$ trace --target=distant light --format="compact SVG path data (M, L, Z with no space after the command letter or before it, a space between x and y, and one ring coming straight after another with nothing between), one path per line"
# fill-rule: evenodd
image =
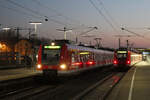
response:
M36 56L36 59L38 59L38 53Z
M83 64L82 62L75 62L71 64L74 66L79 66Z
M127 51L117 51L117 53L127 53Z
M44 48L55 49L60 49L62 47L60 46L44 46Z
M92 65L96 63L93 61L89 61L85 64Z
M0 48L2 48L2 44L0 42Z
M5 27L7 28L3 28L1 29L8 31L6 30L10 30L10 28L9 28Z
M146 49L138 49L136 50L141 50L142 51Z
M80 55L84 55L89 54L89 52L81 52Z
M28 22L31 24L42 24L42 22Z
M42 68L41 64L38 64L37 67L37 69L41 69Z
M53 46L56 44L53 42L50 44Z
M130 64L130 61L128 59L127 64Z
M147 55L150 54L149 52L142 52L143 55Z
M63 70L64 70L68 67L64 64L63 64L59 66L61 67L60 68Z
M139 56L141 55L135 54L130 56L135 57Z
M117 60L114 60L113 63L116 64L118 63Z

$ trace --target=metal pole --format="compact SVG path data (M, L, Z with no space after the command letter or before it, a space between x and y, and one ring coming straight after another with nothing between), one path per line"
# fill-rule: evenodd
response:
M36 35L37 25L38 24L33 24L35 25L35 33Z
M129 43L128 39L127 42L127 48L128 50Z
M120 49L121 42L119 37L119 47Z
M64 39L66 40L67 39L66 35L66 31L64 29Z

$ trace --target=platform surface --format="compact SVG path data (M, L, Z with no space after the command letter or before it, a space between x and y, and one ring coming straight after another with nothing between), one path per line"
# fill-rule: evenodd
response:
M125 76L119 83L120 84L116 85L110 94L107 98L106 100L150 100L150 63L145 61L143 61L135 65L135 67L128 71L128 72Z
M0 70L0 81L4 81L7 80L20 78L32 76L38 74L42 73L38 71L33 67L29 68L23 67L25 68L20 68L10 69L6 69Z

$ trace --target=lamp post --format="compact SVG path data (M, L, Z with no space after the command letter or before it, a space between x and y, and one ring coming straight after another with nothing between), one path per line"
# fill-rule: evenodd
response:
M67 29L69 28L64 27L64 29L56 29L56 30L65 32L64 33L64 40L68 39L67 38L67 33L68 31L72 31L72 29Z
M37 34L36 35L37 32L37 25L39 25L43 23L41 22L29 22L29 24L34 25L34 29L36 36Z
M36 36L35 38L37 38L37 30L37 25L41 25L43 23L41 22L29 22L29 24L34 25L35 36ZM33 53L34 51L33 56L33 64L37 63L36 62L36 52L35 54L36 50L36 44L34 40L33 43L34 50Z
M11 29L7 27L1 29L7 31Z

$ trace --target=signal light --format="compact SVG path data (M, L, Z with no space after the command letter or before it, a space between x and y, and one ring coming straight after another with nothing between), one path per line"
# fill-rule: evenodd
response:
M76 62L71 64L74 66L79 66L83 64L82 62Z
M112 63L117 64L118 63L117 60L113 60L115 61Z
M93 61L89 61L85 64L92 65L96 63Z
M130 61L128 59L127 64L130 64Z

